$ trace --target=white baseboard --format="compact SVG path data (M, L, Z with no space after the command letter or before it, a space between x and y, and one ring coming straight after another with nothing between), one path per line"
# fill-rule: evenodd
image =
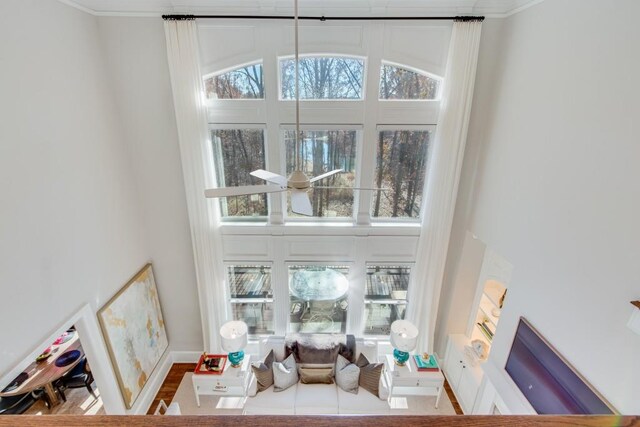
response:
M173 363L197 363L202 353L201 351L172 351L171 354L173 359Z

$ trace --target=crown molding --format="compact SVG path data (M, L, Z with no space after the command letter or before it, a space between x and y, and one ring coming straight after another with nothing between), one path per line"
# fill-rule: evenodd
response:
M95 10L94 12L94 10L81 5L77 3L72 0L57 0L61 3L79 10L86 13L93 15L97 15Z
M514 9L502 15L496 17L504 18L509 17L516 14L528 9L545 1L546 0L533 0L528 3L524 5ZM489 17L491 16L486 16Z
M328 0L308 0L306 6L301 8L301 13L308 15L373 16L435 16L468 15L468 14L483 15L488 18L506 18L521 12L544 1L545 0L529 0L524 4L511 10L499 11L500 8L504 8L503 2L493 5L487 0L483 6L481 0L432 0L427 4L422 0L406 0L402 1L380 0L371 0L365 1L359 0L343 1L336 5L327 5ZM256 2L243 2L219 0L213 5L198 0L194 0L192 5L185 4L168 6L172 1L165 2L155 7L149 2L139 10L132 9L120 10L97 9L86 5L97 3L84 0L58 0L59 2L94 16L125 17L160 17L165 14L188 14L239 15L243 14L260 15L291 15L293 11L289 0L271 0ZM108 1L103 4L109 5Z

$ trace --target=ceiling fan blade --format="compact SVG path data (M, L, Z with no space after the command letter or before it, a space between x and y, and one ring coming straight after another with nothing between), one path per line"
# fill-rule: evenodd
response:
M250 175L285 187L288 185L287 179L283 176L264 170L260 169L250 172Z
M209 189L205 190L205 197L210 198L214 198L245 195L284 191L287 189L279 185L249 185L245 186L228 187Z
M343 187L335 186L313 186L310 188L317 189L338 189L359 190L380 191L389 191L389 189L387 188L380 188L358 187L347 187L341 186Z
M312 206L306 190L291 190L291 208L293 212L304 215L309 216L313 216Z
M337 169L320 175L310 179L309 182L312 183L314 182L330 176L343 171L342 169Z

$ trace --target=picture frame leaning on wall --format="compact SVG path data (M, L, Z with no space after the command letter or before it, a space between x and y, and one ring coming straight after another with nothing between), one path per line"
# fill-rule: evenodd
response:
M103 335L126 407L130 410L168 348L168 340L151 262L134 275L97 313Z

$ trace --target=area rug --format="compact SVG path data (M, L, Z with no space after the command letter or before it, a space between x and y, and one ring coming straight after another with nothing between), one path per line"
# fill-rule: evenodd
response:
M242 415L244 404L246 398L234 397L200 396L200 407L197 406L191 377L194 374L189 372L185 374L174 396L172 402L178 402L182 415ZM400 397L392 398L390 403L391 407L391 415L455 415L455 411L445 391L443 391L438 409L434 408L436 397L416 396Z

